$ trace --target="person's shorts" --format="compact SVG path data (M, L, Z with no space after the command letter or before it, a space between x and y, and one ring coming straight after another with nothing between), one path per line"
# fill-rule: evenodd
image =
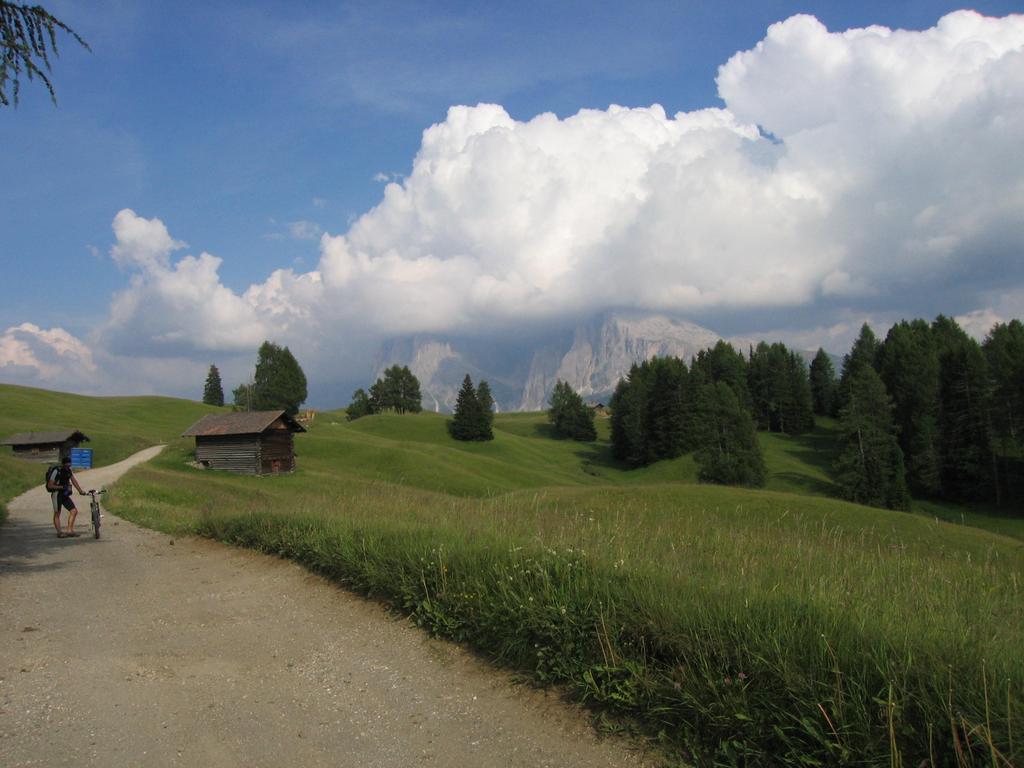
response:
M77 510L71 495L65 495L63 491L56 491L51 493L51 496L54 514L58 514L62 506L68 511Z

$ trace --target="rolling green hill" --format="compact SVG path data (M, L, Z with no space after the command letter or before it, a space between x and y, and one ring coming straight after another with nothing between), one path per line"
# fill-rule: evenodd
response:
M388 601L429 630L471 645L493 659L543 681L560 683L577 699L657 737L679 764L754 765L1002 765L1023 759L1024 658L1024 543L1019 520L997 520L1000 535L965 524L989 525L989 517L958 508L926 506L919 515L871 509L829 498L833 423L800 438L761 435L770 477L765 491L699 485L690 456L627 472L610 456L607 421L598 421L600 441L588 445L553 439L542 413L498 415L492 443L457 443L448 437L442 415L372 416L348 424L341 412L321 412L308 433L296 436L298 471L280 477L242 477L189 467L191 444L175 436L205 410L202 405L152 398L83 400L70 412L95 419L68 423L85 431L114 423L125 431L110 443L127 454L141 440L169 440L169 449L119 482L109 500L115 513L173 533L196 533L287 557L348 586ZM37 412L63 396L17 390Z
M195 402L163 397L111 397L97 398L10 385L0 384L0 437L28 431L47 431L62 428L79 429L91 439L82 447L93 448L94 465L99 466L114 463L145 447L173 440L205 413L218 410ZM0 503L41 482L43 471L40 465L14 458L6 446L0 449Z
M343 450L348 464L331 471L372 476L379 479L462 495L483 495L544 486L648 485L654 483L697 483L697 467L690 455L629 471L613 460L609 443L610 421L597 421L599 442L591 444L555 439L544 413L499 414L494 421L495 441L480 443L460 443L447 437L445 416L427 413L412 417L384 414L347 423L341 412L326 415L309 436L306 451L316 450L325 438L332 452ZM835 491L827 471L833 459L834 423L828 422L808 435L796 437L766 434L760 436L769 466L767 489L815 495L832 495Z

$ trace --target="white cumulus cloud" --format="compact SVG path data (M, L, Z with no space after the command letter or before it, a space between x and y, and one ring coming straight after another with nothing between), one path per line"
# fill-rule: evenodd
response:
M563 120L547 113L521 123L496 104L451 108L445 121L426 130L410 176L385 188L382 202L342 235L324 237L320 267L326 294L382 332L486 328L520 320L554 318L623 305L685 314L821 306L870 300L910 314L957 310L992 290L1024 283L1024 269L1016 257L1024 248L1024 26L1024 15L993 20L965 10L948 15L929 31L909 32L876 27L832 33L811 16L797 16L772 26L761 44L723 64L717 80L726 108L668 115L659 107L585 110Z
M166 268L169 262L170 254L177 250L187 247L185 243L173 239L162 221L158 219L146 219L137 215L130 209L124 209L116 215L112 224L117 243L111 248L110 254L114 261L123 267L134 267L145 269Z
M452 106L445 120L426 129L409 175L387 178L379 204L339 233L322 233L308 221L289 224L293 237L320 237L320 263L307 274L282 269L239 294L220 283L220 259L207 253L171 258L184 247L157 218L145 219L127 208L114 218L113 260L131 273L130 284L115 297L101 338L119 353L203 359L211 352L253 350L265 337L305 348L324 369L341 366L346 353L392 334L458 331L492 333L524 323L555 322L614 307L732 318L731 331L757 336L756 319L771 311L775 329L814 345L807 329L842 335L833 318L933 316L941 311L986 323L995 316L978 308L1007 306L1003 296L1024 291L1024 30L1024 15L995 19L960 10L923 32L870 28L833 32L811 16L795 16L770 27L761 43L723 63L716 80L725 107L668 115L661 106L586 109L563 119L547 113L519 122L500 105ZM805 318L801 327L784 322L788 314Z
M113 225L116 241L111 250L111 257L120 264L137 268L127 288L114 296L108 321L100 334L114 353L148 355L159 357L211 351L254 349L268 332L253 304L224 286L219 277L220 258L204 252L197 256L187 255L172 263L170 253L184 246L171 238L161 220L140 217L128 208L117 213Z
M0 339L0 368L10 380L32 383L39 382L70 387L85 378L90 380L97 370L91 350L81 341L62 328L43 329L34 324L26 322L6 329Z

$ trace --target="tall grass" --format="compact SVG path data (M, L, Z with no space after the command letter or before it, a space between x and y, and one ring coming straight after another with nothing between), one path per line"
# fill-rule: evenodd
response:
M114 498L116 512L168 530L193 532L295 560L349 587L389 601L429 630L471 645L503 664L565 687L577 699L637 724L684 761L699 765L1012 765L1023 758L1020 713L1024 711L1024 610L1021 598L1024 549L1015 541L928 519L791 494L673 484L539 486L472 497L382 480L356 467L335 467L333 486L310 485L310 479L331 477L329 464L350 450L330 446L354 437L325 429L302 449L309 474L255 480L187 470L181 445L120 485ZM552 453L553 473L566 471Z
M170 449L117 484L108 500L115 512L154 528L213 537L295 560L353 589L387 600L431 631L471 645L500 663L563 686L576 699L656 736L680 762L697 765L1008 766L1024 761L1024 612L1021 589L1024 561L1020 520L990 518L964 509L925 506L919 516L868 509L829 499L830 423L801 439L762 435L769 472L768 492L698 486L690 457L627 473L610 460L605 421L598 424L603 439L590 446L552 439L542 415L498 416L492 443L465 445L448 440L441 416L375 417L346 425L338 414L322 414L311 432L296 439L300 471L286 477L249 478L188 468L189 444L174 437L209 408L161 398L81 398L0 385L0 433L64 426L83 429L94 438L98 464L109 463L153 442L171 441ZM0 498L39 482L39 467L0 455Z

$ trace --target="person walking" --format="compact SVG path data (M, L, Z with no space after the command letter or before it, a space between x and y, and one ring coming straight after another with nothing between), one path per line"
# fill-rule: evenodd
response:
M72 485L81 494L85 494L72 471L70 457L66 456L62 458L60 466L53 467L48 471L46 487L51 493L54 516L53 522L58 538L81 536L73 530L78 511L73 499ZM60 524L61 507L68 510L67 529L63 531Z

